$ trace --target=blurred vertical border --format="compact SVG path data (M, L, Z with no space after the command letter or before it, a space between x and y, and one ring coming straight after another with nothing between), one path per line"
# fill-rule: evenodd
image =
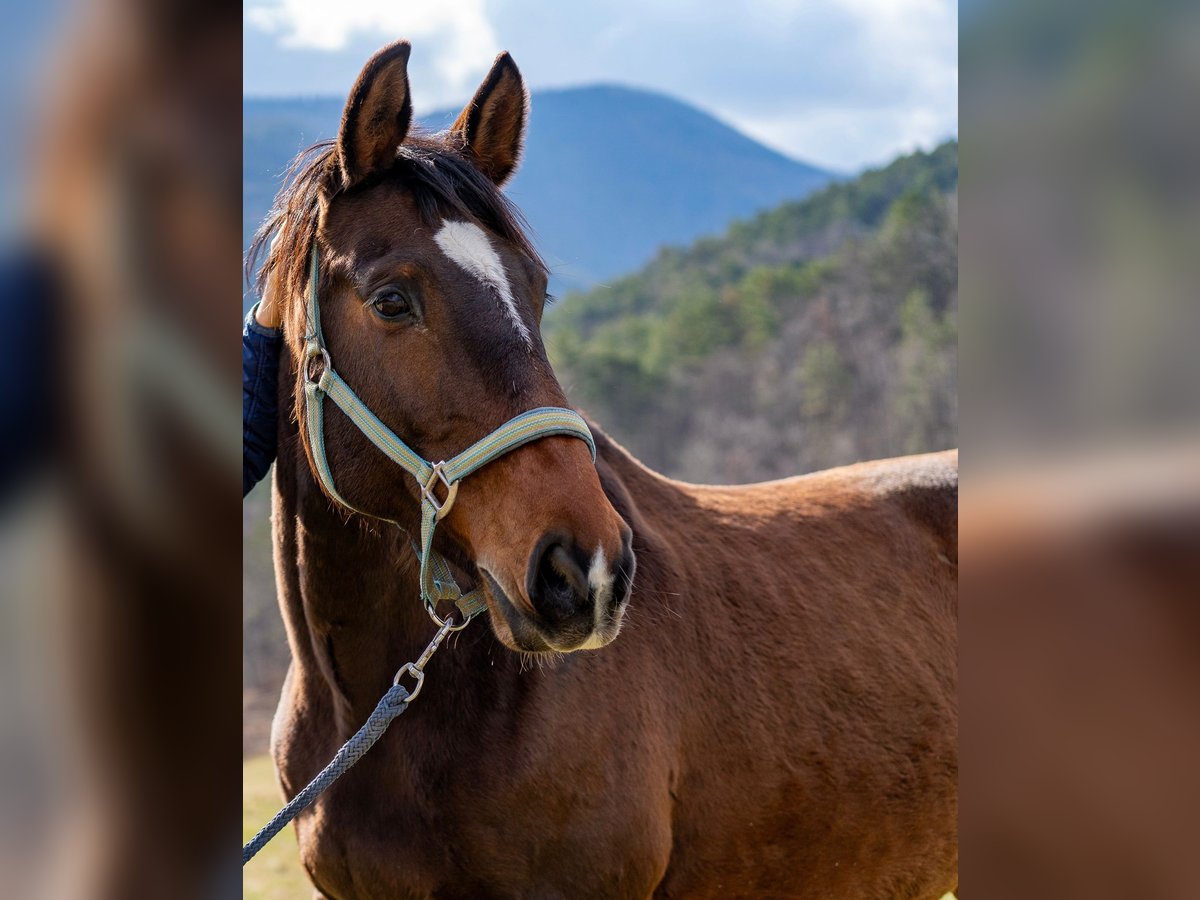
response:
M0 550L4 600L0 610L0 858L8 896L175 897L231 895L240 888L234 843L240 796L238 659L240 610L236 329L240 315L241 38L238 11L225 5L148 0L64 0L43 4L5 4L0 98L5 124L0 160L3 236L0 269L4 374L0 381Z
M967 897L1183 898L1200 896L1200 414L1200 14L1193 3L964 1L960 21L961 182L960 204L961 615L960 619L961 873Z

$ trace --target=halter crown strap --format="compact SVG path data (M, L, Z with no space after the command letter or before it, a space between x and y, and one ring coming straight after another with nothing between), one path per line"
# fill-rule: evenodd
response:
M323 399L328 396L381 452L415 478L421 494L422 517L419 548L421 597L436 621L435 603L441 600L453 600L467 619L484 610L481 590L464 594L456 583L445 559L431 547L437 523L448 513L456 498L459 481L496 459L529 442L553 435L577 437L587 444L594 463L596 456L595 442L584 420L572 410L554 407L535 408L515 417L447 461L432 463L420 456L379 419L333 369L322 336L317 295L319 279L317 249L314 242L310 268L305 355L302 361L308 438L317 474L326 491L340 504L363 515L371 515L353 506L337 491L328 460L324 439ZM312 374L318 359L321 363L319 375Z

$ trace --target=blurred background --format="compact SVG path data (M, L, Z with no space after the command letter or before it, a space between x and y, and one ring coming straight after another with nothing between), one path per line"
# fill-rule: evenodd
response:
M960 249L961 334L960 693L960 866L967 892L996 897L1185 898L1200 894L1200 706L1200 294L1200 119L1191 113L1200 101L1200 11L1192 4L1062 0L977 2L961 5L962 211Z
M0 389L0 568L0 864L6 897L173 897L233 895L240 884L232 847L238 814L240 543L235 531L238 471L236 297L240 295L240 36L237 16L202 3L82 0L38 5L6 3L0 38L1 167L0 330L6 376Z
M63 0L6 7L0 57L3 341L6 377L0 380L0 867L13 897L295 896L304 891L286 843L243 887L233 862L235 820L253 829L281 800L262 749L287 654L274 603L265 491L247 498L236 537L236 318L253 302L240 278L241 254L293 152L332 132L347 88L370 51L401 34L413 40L412 81L417 115L434 127L466 100L497 50L510 49L534 91L528 158L512 188L555 272L546 339L570 398L653 467L696 481L745 481L962 442L962 869L970 897L1194 897L1200 885L1200 712L1199 280L1200 253L1200 20L1188 4L1095 0L757 2L742 6L667 2L383 4L252 3L235 12L178 0Z

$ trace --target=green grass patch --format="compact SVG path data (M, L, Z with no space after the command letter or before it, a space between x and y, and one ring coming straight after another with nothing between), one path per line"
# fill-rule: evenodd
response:
M288 826L267 845L243 870L243 900L291 900L310 897L313 890L300 864L297 843L292 827ZM268 755L264 755L243 761L243 843L247 841L278 811L284 800L277 782L272 761Z

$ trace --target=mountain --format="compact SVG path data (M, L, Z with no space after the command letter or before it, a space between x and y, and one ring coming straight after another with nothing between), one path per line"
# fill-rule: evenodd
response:
M701 239L685 248L666 248L638 272L569 298L546 314L543 331L555 370L569 397L652 468L693 481L738 482L761 480L872 458L945 448L956 444L957 142L947 142L929 153L920 152L733 225L723 235Z
M248 247L252 236L267 214L289 163L298 152L317 141L335 136L344 102L336 98L309 98L267 99L243 98L243 246Z
M554 272L554 289L585 288L645 263L660 246L684 243L725 228L730 221L805 195L837 178L834 173L793 160L762 145L696 108L657 93L620 86L595 86L533 92L525 158L508 191L526 215ZM244 229L246 242L266 213L288 161L304 146L335 134L343 101L335 98L293 99L245 99L244 104ZM440 111L422 118L423 125L439 129L453 120L454 111Z

